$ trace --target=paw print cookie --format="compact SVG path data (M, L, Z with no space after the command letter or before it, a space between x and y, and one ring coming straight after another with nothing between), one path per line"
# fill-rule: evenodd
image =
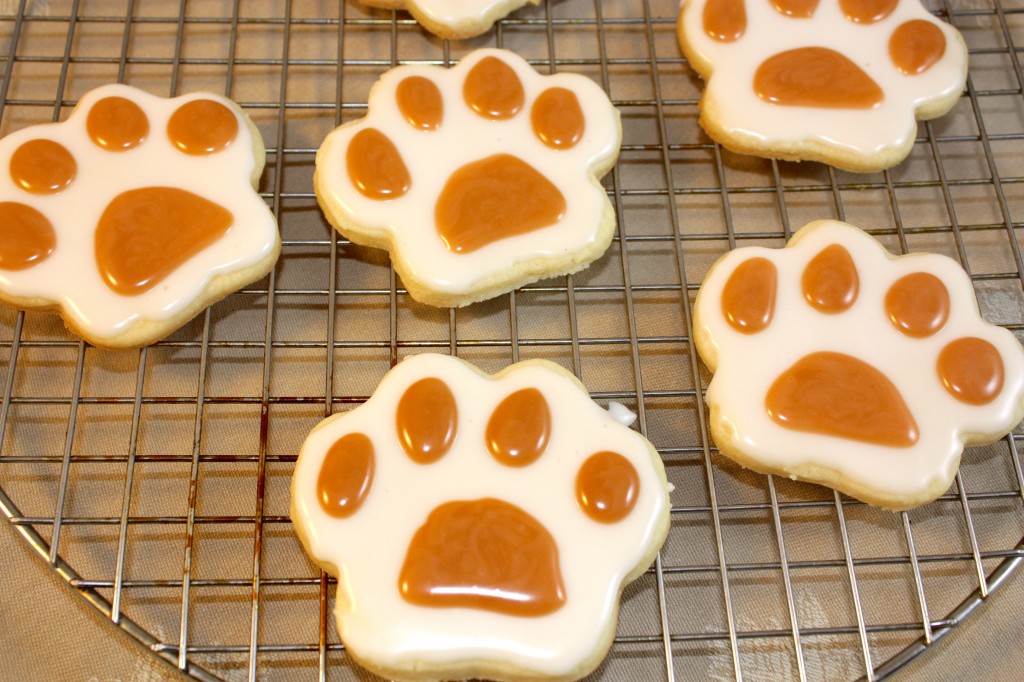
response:
M497 20L527 4L537 5L541 0L359 0L364 4L384 9L409 11L420 24L437 36L447 39L463 39L478 36L488 31Z
M945 492L956 473L964 446L986 444L1004 436L1024 417L1024 351L1012 333L981 319L970 278L956 262L942 255L917 253L895 258L861 229L836 221L816 221L796 232L785 249L746 247L727 253L711 268L698 294L695 311L695 341L701 357L715 375L706 392L713 438L723 454L754 470L827 485L874 505L901 511L929 502Z
M354 242L388 250L412 298L432 305L453 307L487 299L542 278L578 271L600 256L609 246L615 227L614 209L598 179L614 165L622 138L618 113L598 85L578 74L540 75L513 52L486 48L472 53L451 69L406 64L386 72L370 91L367 116L332 131L318 150L314 183L319 202L332 225Z
M965 85L968 51L958 30L934 18L917 0L686 0L678 21L678 38L688 60L707 83L701 103L700 124L713 139L736 152L779 159L820 161L852 171L869 172L895 166L909 154L917 131L916 121L939 117L952 109Z
M273 267L281 246L275 219L254 188L262 171L265 153L261 137L248 118L230 99L199 93L167 100L124 85L107 85L87 93L65 122L28 127L0 139L0 300L21 308L55 310L69 328L94 345L110 348L139 347L163 338L210 304L266 274Z
M645 438L625 425L636 417L620 406L606 411L596 405L573 375L546 361L522 361L491 377L452 356L425 354L409 357L387 374L366 404L323 421L309 434L300 452L291 485L291 517L305 548L316 563L338 578L335 614L346 651L364 666L387 679L416 680L483 678L499 680L570 680L584 676L599 664L613 641L621 588L647 570L666 536L669 519L668 485L659 455Z

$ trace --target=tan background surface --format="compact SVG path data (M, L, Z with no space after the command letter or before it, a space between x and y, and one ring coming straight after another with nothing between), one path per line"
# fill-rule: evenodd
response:
M187 679L143 651L134 641L115 631L113 626L71 592L17 537L9 524L0 523L0 564L5 571L0 598L0 680L76 680L91 682L170 682ZM1024 663L1024 572L1018 571L975 613L934 648L927 651L892 678L906 682L933 680L1016 680Z

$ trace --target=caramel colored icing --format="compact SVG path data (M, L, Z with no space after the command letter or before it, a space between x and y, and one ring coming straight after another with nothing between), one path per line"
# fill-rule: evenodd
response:
M639 494L640 480L635 468L623 455L610 451L603 451L590 456L579 469L576 480L576 499L581 509L593 520L602 523L614 523L626 518L635 506Z
M585 128L585 118L577 96L569 89L558 87L552 87L541 93L533 104L531 111L531 122L535 135L547 146L553 149L569 149L575 146L582 138Z
M732 42L740 38L746 30L747 20L745 8L745 0L708 0L704 8L702 18L705 32L714 40L720 42Z
M537 388L525 388L510 394L496 407L488 423L485 434L485 438L489 452L499 463L512 467L522 467L531 464L543 453L549 441L551 430L551 411L543 394Z
M933 23L923 20L912 20L903 23L894 30L889 41L889 53L892 61L899 71L907 75L918 75L929 69L933 65L945 54L946 38L941 29Z
M87 116L86 127L89 137L98 147L111 152L127 151L136 147L146 139L149 133L149 122L145 113L139 105L126 98L111 95L94 103Z
M346 166L348 174L355 187L366 197L377 200L384 200L398 198L405 194L411 186L411 176L396 146L385 134L374 128L366 128L354 135L346 152Z
M565 197L551 182L527 162L508 154L496 154L481 160L464 165L451 175L442 189L435 206L435 224L438 233L448 249L456 253L469 253L503 239L530 232L555 224L563 217L567 206Z
M52 253L56 246L56 235L52 224L47 218L34 208L18 202L0 202L0 270L23 270L41 263Z
M167 124L167 135L172 144L185 154L197 156L211 155L228 147L236 138L238 131L238 122L234 113L226 106L216 101L205 99L197 99L186 103L173 113Z
M17 148L10 159L9 170L10 176L14 183L23 190L32 194L41 195L55 194L67 188L73 181L77 173L77 164L73 156L65 147L54 141L45 139L35 139L24 143Z
M399 592L406 601L420 606L474 608L520 617L541 616L555 612L566 603L566 595L560 569L558 547L550 532L536 519L518 507L495 498L484 498L479 500L447 502L434 509L412 538L399 578Z
M902 333L913 338L925 338L941 330L946 323L950 312L950 300L948 291L942 281L934 275L922 271L904 276L892 284L886 294L884 304L886 313L893 326Z
M819 0L770 0L773 7L782 15L794 18L811 18L818 6Z
M411 76L401 80L396 89L395 96L398 107L403 116L413 127L428 131L438 130L442 121L444 106L440 90L432 80L419 76Z
M802 358L778 377L768 390L765 400L766 411L775 422L788 429L837 437L890 447L910 447L918 441L919 433L917 424L893 382L872 366L852 356L833 352L816 352Z
M984 405L990 403L999 395L1004 383L1004 366L998 350L989 342L975 337L964 337L955 340L946 345L939 354L936 367L940 380L947 391L957 400L972 405Z
M356 432L345 435L333 444L326 454L320 470L317 482L317 497L323 511L335 518L346 518L356 513L362 505L371 488L375 470L375 456L373 444L365 434Z
M880 104L884 98L883 90L871 77L845 56L831 49L822 47L803 47L782 52L769 58L758 67L754 79L754 90L761 99L777 105L823 108L870 109Z
M856 301L859 290L859 279L856 267L847 249L839 244L832 244L821 251L807 265L802 276L803 295L808 303L819 312L833 314L847 311Z
M752 334L762 331L770 324L774 313L777 281L777 268L768 258L756 257L746 260L736 267L723 288L721 304L723 316L732 328L744 334Z
M125 296L138 295L150 290L193 256L214 243L226 233L233 223L234 216L223 207L188 191L169 187L149 187L123 192L113 199L100 217L95 234L95 255L100 276L111 290Z
M456 439L458 423L458 410L454 396L446 383L439 378L429 377L417 381L406 390L399 401L396 412L396 427L399 441L407 455L417 463L428 464L436 461L445 455Z
M840 6L847 19L855 23L870 24L878 22L890 15L898 4L900 0L840 0Z
M500 59L493 56L488 56L478 62L467 75L463 87L463 94L466 104L479 115L494 120L502 120L512 118L521 110L525 102L525 93L521 82L513 69Z

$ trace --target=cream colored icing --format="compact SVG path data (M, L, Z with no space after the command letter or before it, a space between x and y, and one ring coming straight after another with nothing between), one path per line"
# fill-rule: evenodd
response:
M262 140L255 141L247 124L227 99L203 92L165 99L125 85L112 84L89 91L66 121L28 127L0 139L0 200L24 203L43 213L52 224L57 236L54 254L36 266L20 271L0 270L0 290L10 297L51 299L87 336L109 339L125 332L134 322L144 320L160 321L172 318L201 293L213 276L227 274L259 262L273 250L279 240L276 222L266 204L253 189L250 179L256 167L253 147L263 148ZM137 296L123 296L109 289L99 275L94 254L94 230L104 209L123 191L154 186L181 188L213 201L232 213L235 221L222 238L185 262L152 290ZM224 150L208 156L188 156L174 149L165 132L169 117L183 104L194 99L211 99L225 104L240 120L236 139ZM56 141L71 152L77 164L77 175L69 187L53 195L32 195L15 187L6 171L12 154L23 142L41 138ZM86 118L93 103L110 96L121 96L138 104L149 118L149 135L141 145L126 151L108 152L91 142L86 130Z
M495 20L526 4L537 4L540 0L360 0L368 5L396 9L408 10L427 23L440 26L453 34L463 37L478 35L488 30Z
M873 24L855 24L845 18L837 0L821 0L810 19L790 18L777 11L769 0L744 0L747 14L746 32L734 42L717 42L704 31L702 17L707 0L686 0L680 20L686 41L699 60L709 64L710 73L703 98L716 113L716 120L739 144L759 146L792 144L812 139L865 158L903 148L916 133L915 111L936 100L948 99L963 90L966 71L967 52L956 28L937 20L916 0L901 0L891 15ZM872 110L826 109L774 105L759 98L752 85L755 71L766 59L786 50L813 46L827 47L839 51L867 73L884 90L884 101ZM925 20L938 26L947 38L944 56L922 74L910 76L900 73L889 57L889 37L898 26L912 19Z
M507 50L481 49L471 53L452 69L423 65L404 65L386 72L370 91L367 117L329 133L317 156L318 191L326 187L330 198L343 209L342 223L353 223L383 235L393 242L399 260L406 261L410 276L434 291L460 293L479 285L493 275L527 261L562 258L565 254L582 251L593 244L609 201L605 190L590 171L617 155L620 142L617 112L602 89L587 77L569 73L541 76L522 58ZM434 206L448 178L463 165L501 153L510 153L531 164L566 197L567 207L564 218L552 226L501 240L467 254L449 252L434 227ZM346 172L345 151L354 134L369 127L380 129L394 142L412 178L411 188L399 198L386 201L370 199L356 190ZM464 102L462 90L466 75L475 64L489 55L499 58L514 70L525 89L525 104L519 114L507 120L490 120L477 115ZM587 122L581 141L570 149L552 150L537 138L531 126L530 107L543 90L559 85L576 93ZM445 112L438 131L425 131L409 125L395 104L395 88L405 77L417 75L435 81L442 94Z
M971 281L962 268L950 258L936 254L913 254L894 258L876 240L858 228L838 221L817 221L796 232L786 249L744 247L728 253L712 268L700 291L696 306L700 355L716 369L705 398L739 451L773 469L785 469L813 464L833 470L885 494L908 495L927 488L930 482L951 477L969 434L1003 434L1013 428L1024 391L1024 351L1012 333L981 319ZM895 384L919 427L920 438L913 446L894 448L786 429L772 421L765 410L765 394L776 378L800 359L819 350L852 355L879 370ZM972 406L954 399L945 391L935 367L940 352L949 342L962 337L978 337L995 345L1003 361L1007 378L996 400L984 406ZM739 264L752 257L764 257L776 264L779 273L774 318L765 330L749 335L736 332L721 315L721 295L725 282ZM949 319L943 328L928 338L916 338L900 333L886 316L885 294L899 278L918 271L933 274L945 284L951 300ZM827 314L816 311L802 295L801 276L807 264L826 247L838 243L847 249L859 274L859 292L855 304L845 312Z
M610 401L607 407L607 411L612 418L626 426L630 426L637 420L637 415L624 405L614 401Z
M504 662L548 676L564 675L590 656L617 611L619 587L628 573L649 553L670 506L663 474L654 470L647 440L602 409L571 379L542 361L520 362L495 377L485 376L466 363L445 355L425 354L408 357L385 376L369 401L355 409L325 420L311 432L301 449L292 480L292 517L314 560L337 567L339 581L335 612L344 644L360 657L381 660L395 666L413 666L417 660L437 664L475 659ZM472 500L491 497L517 505L542 523L558 543L561 572L566 588L567 604L544 617L516 617L474 609L416 607L400 598L398 576L412 536L436 506L454 500ZM396 407L406 388L424 377L439 377L449 385L457 401L458 433L451 449L433 464L419 465L404 453L396 435ZM533 464L520 468L504 466L488 453L483 436L494 408L507 396L526 387L539 388L551 409L552 423L548 448ZM352 432L366 433L374 443L377 458L373 484L359 512L345 520L326 515L316 498L317 478L326 452L338 439ZM610 449L626 457L639 473L640 487L636 506L624 520L611 524L596 524L579 508L574 494L578 469L591 454Z

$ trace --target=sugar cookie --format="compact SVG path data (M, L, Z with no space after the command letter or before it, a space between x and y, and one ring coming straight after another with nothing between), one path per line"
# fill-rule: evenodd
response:
M375 7L393 10L407 10L425 28L439 37L447 39L463 39L478 36L488 31L497 20L527 4L537 5L541 0L359 0L364 4Z
M896 165L910 153L917 130L917 121L939 117L953 108L966 83L967 49L958 30L936 19L916 0L687 0L679 16L678 37L686 58L706 82L699 122L706 132L723 146L741 153L788 160L815 160L857 172L877 171Z
M314 183L318 200L331 224L354 242L388 250L412 298L435 306L459 306L490 298L541 278L578 271L600 256L609 246L615 227L614 210L598 178L609 170L617 158L621 137L618 112L598 85L578 74L540 75L513 52L483 48L473 52L452 69L408 64L388 71L371 89L367 117L344 125L329 134L317 153Z
M1024 351L1012 333L981 319L970 279L956 262L942 255L917 253L895 258L865 232L845 223L827 220L810 223L794 235L785 249L746 247L727 253L709 271L695 305L695 342L702 359L715 375L706 392L713 438L723 454L752 469L827 485L874 505L902 511L929 502L946 491L956 473L964 446L989 443L1006 435L1024 416Z
M482 678L501 680L570 680L584 676L599 664L613 641L621 588L647 570L667 534L669 518L668 486L660 458L649 442L620 419L624 408L609 413L594 403L577 379L553 363L537 360L518 363L492 377L451 356L426 354L409 357L387 374L367 403L319 423L303 443L292 480L291 517L306 550L318 565L339 578L335 613L345 650L366 668L389 679L416 680Z
M0 140L0 167L8 170L0 182L0 300L20 308L54 310L60 314L66 326L94 345L110 348L139 347L163 338L215 301L265 275L274 265L281 246L275 219L254 188L263 169L264 149L260 134L238 106L224 97L196 93L167 100L130 87L116 84L100 87L86 94L65 122L27 127Z

